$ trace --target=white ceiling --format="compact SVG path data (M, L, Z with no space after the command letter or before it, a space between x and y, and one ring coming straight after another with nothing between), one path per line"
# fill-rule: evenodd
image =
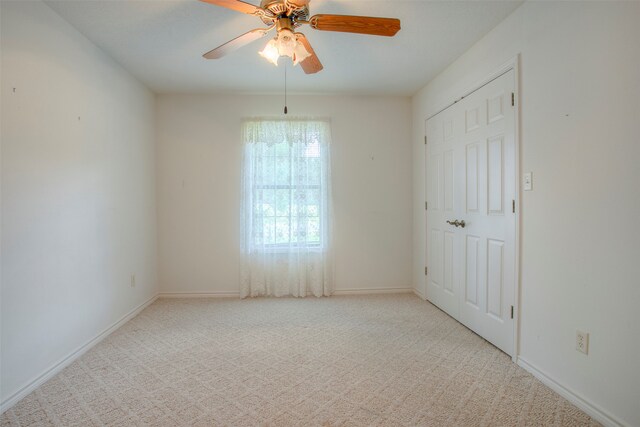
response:
M193 0L48 0L47 4L156 93L259 93L282 92L284 82L284 66L274 67L256 53L269 41L267 36L221 59L205 61L201 54L247 31L264 26L258 18ZM324 13L393 17L401 19L402 30L392 38L319 31L302 26L325 69L314 75L307 75L298 67L287 66L289 92L412 95L476 42L523 2L519 1L337 0L313 0L310 6L311 14Z

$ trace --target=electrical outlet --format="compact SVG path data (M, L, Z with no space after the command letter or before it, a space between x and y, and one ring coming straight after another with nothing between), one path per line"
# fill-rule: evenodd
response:
M588 354L589 339L589 334L585 332L580 331L576 331L576 350L577 350L585 354Z
M130 285L132 288L136 286L136 278L135 274L132 274L131 276Z

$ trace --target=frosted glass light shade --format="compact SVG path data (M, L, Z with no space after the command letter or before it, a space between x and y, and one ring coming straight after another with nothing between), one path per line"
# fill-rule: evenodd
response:
M279 57L282 56L286 56L291 57L294 66L303 61L310 56L310 54L302 43L297 40L295 33L287 29L282 29L274 39L270 40L259 54L270 62L277 66Z
M280 55L275 39L271 39L267 44L262 51L259 52L259 54L270 62L277 66L278 64L278 59Z
M310 56L311 56L309 52L308 52L303 44L298 41L297 40L294 50L294 54L292 58L294 66L303 61Z
M283 56L293 57L294 50L296 46L297 42L296 38L292 31L288 29L283 29L279 31L277 38L277 45L278 51L282 57Z

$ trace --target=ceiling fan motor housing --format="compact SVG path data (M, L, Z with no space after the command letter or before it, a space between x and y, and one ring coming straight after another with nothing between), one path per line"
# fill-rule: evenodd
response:
M297 8L292 9L287 7L284 0L262 0L260 7L265 10L266 10L272 14L272 16L266 15L260 16L263 22L268 25L272 25L274 21L279 21L279 18L288 17L293 28L299 27L301 25L300 21L306 22L309 17L309 9L307 5ZM288 11L290 11L290 15L287 16Z

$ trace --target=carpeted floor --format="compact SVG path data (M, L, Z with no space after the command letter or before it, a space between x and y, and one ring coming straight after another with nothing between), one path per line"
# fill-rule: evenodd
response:
M140 425L163 426L263 425L426 426L592 426L598 424L510 361L509 357L425 301L408 295L333 297L329 298L221 300L211 299L160 299L63 371L2 415L0 426L60 425L65 426Z

